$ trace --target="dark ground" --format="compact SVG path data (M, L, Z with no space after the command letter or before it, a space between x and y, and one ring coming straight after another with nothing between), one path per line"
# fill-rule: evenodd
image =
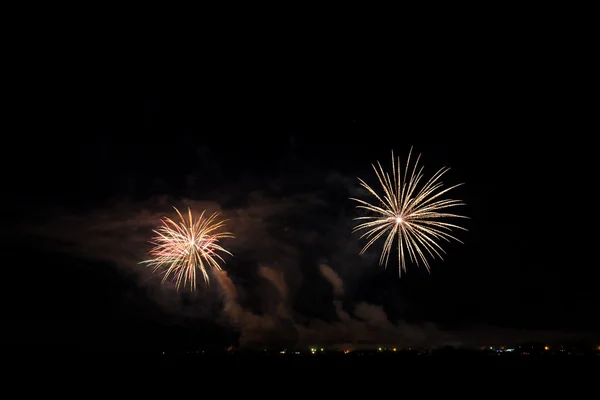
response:
M565 365L571 367L594 368L600 365L600 357L593 355L565 356L498 356L478 354L458 353L429 356L407 355L392 356L362 355L345 355L313 356L309 355L291 356L229 355L199 355L125 354L82 354L81 361L93 364L119 365L119 367L212 368L229 368L234 367L251 368L275 368L279 369L300 368L340 368L397 369L421 367L449 367L459 362L461 366L482 367L548 367Z

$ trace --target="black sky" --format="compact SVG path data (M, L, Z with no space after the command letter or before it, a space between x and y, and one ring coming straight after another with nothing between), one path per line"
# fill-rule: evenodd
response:
M575 68L565 61L569 44L534 36L517 39L491 35L463 41L439 40L432 45L404 43L391 49L359 42L354 46L325 43L317 49L293 50L282 42L260 49L242 41L231 49L205 50L197 73L178 57L158 62L135 75L142 88L131 89L123 75L98 94L92 110L95 116L81 125L78 135L49 137L31 154L37 166L27 179L17 179L15 214L25 215L11 257L28 254L20 269L8 272L16 305L9 307L8 318L29 333L39 328L55 332L27 335L27 341L66 341L57 334L75 327L83 332L75 340L89 347L123 348L211 342L227 344L240 339L224 316L217 282L201 295L178 295L150 280L130 262L145 251L143 240L158 217L171 213L171 206L219 207L240 231L226 270L238 289L241 305L256 314L273 314L281 296L258 275L261 265L283 273L288 292L286 301L297 325L313 320L336 321L333 288L320 274L319 265L329 265L344 281L343 305L349 313L360 301L382 307L390 321L418 326L433 323L437 332L455 332L453 341L468 342L492 332L511 341L522 332L524 340L537 330L598 334L598 270L588 258L583 240L590 190L580 184L588 172L589 128L580 124L586 112ZM445 183L466 183L454 195L465 200L468 232L459 234L465 245L450 244L445 262L434 262L432 275L413 267L400 280L393 262L386 271L376 263L377 245L365 259L357 256L359 241L350 231L354 210L348 196L357 193L357 176L374 182L370 163L379 160L388 165L392 149L404 159L412 145L419 153L429 175L442 166L452 167ZM273 343L295 337L284 322L262 336ZM34 282L21 284L24 275L37 277Z

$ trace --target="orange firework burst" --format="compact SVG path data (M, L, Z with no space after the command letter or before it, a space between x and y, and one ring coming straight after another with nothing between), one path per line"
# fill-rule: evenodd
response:
M209 284L209 277L207 269L211 267L221 271L218 261L225 262L219 252L233 255L218 244L219 240L226 238L234 238L233 234L226 232L218 232L224 225L227 220L217 221L218 213L214 213L209 218L204 218L205 211L203 211L198 219L194 220L190 208L186 219L175 206L174 208L181 220L177 223L167 217L161 218L162 225L157 229L152 231L156 234L151 243L154 247L150 252L151 259L141 262L153 266L153 272L164 272L163 283L172 276L178 289L182 286L189 285L193 290L197 286L197 271L201 272L205 282Z

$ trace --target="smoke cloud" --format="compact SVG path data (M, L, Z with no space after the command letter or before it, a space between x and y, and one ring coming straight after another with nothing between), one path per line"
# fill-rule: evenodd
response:
M240 347L263 347L275 344L280 346L339 345L346 349L365 344L377 344L392 343L398 346L415 346L453 340L450 336L441 332L432 324L421 326L412 325L402 322L395 325L390 322L382 307L362 302L356 305L353 316L344 310L342 301L336 299L333 303L338 317L337 321L327 321L312 319L303 324L297 321L293 313L286 309L287 289L281 272L264 266L260 268L260 275L274 286L281 295L277 314L256 314L242 308L238 301L236 288L226 272L215 271L215 276L224 292L224 312L229 322L241 332L239 343ZM343 281L331 267L321 264L320 269L324 278L331 282L337 296L343 295Z
M321 273L326 280L330 282L333 287L333 291L336 297L343 296L344 292L344 287L343 282L337 273L327 265L321 264L319 267Z
M374 269L360 267L373 264L378 256L375 251L359 257L361 244L351 233L352 218L351 211L340 209L331 210L331 197L349 197L356 190L345 177L331 173L326 178L328 191L310 192L285 195L273 184L271 189L238 195L239 191L229 190L227 195L211 193L204 196L220 201L200 201L159 196L142 201L123 199L107 207L80 213L54 211L28 230L33 239L80 259L99 262L98 269L116 268L123 280L135 283L138 289L126 295L129 304L139 304L138 309L149 308L139 298L141 294L174 320L204 319L229 328L239 333L238 343L240 347L288 346L337 346L348 348L370 345L418 346L479 341L478 333L444 332L431 322L409 323L400 316L389 317L383 306L356 295L353 289ZM191 209L194 214L219 212L227 221L227 230L233 232L237 238L221 243L235 255L226 259L225 271L211 271L211 284L192 294L177 292L172 282L161 283L161 277L153 274L150 268L140 264L149 249L148 240L163 216L175 217L172 208L175 204L179 210ZM307 307L313 310L332 310L318 317L305 311ZM482 327L478 330L491 337L498 330Z

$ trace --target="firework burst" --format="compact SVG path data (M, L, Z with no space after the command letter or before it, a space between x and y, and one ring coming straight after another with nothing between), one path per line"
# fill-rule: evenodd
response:
M359 217L354 220L366 221L356 226L352 232L366 230L360 238L369 239L361 251L361 255L380 238L386 235L379 263L386 266L396 238L398 251L399 274L406 271L407 259L418 265L421 261L430 273L429 257L443 259L440 253L445 253L439 242L454 240L463 243L451 234L453 229L468 230L463 227L439 220L446 218L469 218L461 215L444 212L447 208L464 205L462 201L442 198L443 195L462 184L457 185L444 189L440 179L450 169L445 167L437 171L424 185L420 186L423 176L423 166L417 170L420 157L420 153L409 175L409 168L412 151L411 147L403 176L401 173L400 157L396 163L392 152L392 177L384 171L380 163L372 165L381 186L382 194L378 193L359 177L360 184L377 200L373 203L354 198L350 199L360 203L357 207L371 212L377 215Z
M170 277L174 279L177 289L188 284L192 289L196 289L198 272L202 273L205 283L209 284L208 268L222 269L218 261L225 262L219 253L233 255L218 244L219 240L226 238L234 238L233 234L226 232L218 232L224 225L226 221L217 221L218 213L214 213L209 218L204 218L204 210L198 219L194 219L189 208L187 218L182 215L178 209L174 207L180 219L178 223L166 217L161 220L162 225L157 229L153 231L156 235L150 243L154 246L150 252L151 259L141 262L153 266L153 272L164 272L163 283Z

